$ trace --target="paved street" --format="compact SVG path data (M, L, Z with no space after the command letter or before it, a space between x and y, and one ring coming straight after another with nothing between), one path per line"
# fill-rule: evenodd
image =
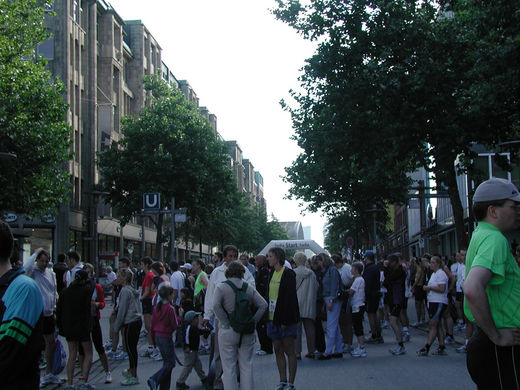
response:
M296 383L297 390L334 389L378 390L430 390L448 389L453 390L474 388L465 366L465 355L456 353L454 349L460 345L448 346L448 356L432 356L420 358L416 357L415 351L425 344L426 330L411 328L411 341L405 344L408 354L401 356L393 356L387 351L395 346L392 330L386 328L383 333L385 344L379 345L367 345L368 358L353 358L346 354L343 359L323 361L305 359L299 362ZM278 382L278 374L273 354L261 357L255 356L255 390L274 389ZM128 368L128 361L115 361L110 359L113 380L113 384L104 384L104 374L98 361L94 363L90 382L100 389L113 389L120 388L121 370ZM139 357L138 374L141 383L130 388L139 389L148 389L146 382L148 377L161 367L161 362ZM108 333L108 319L111 309L111 303L103 311L102 323L105 340ZM193 371L186 383L194 390L204 388ZM173 372L172 389L181 369L178 365ZM409 306L410 320L414 321L413 300ZM146 340L141 337L139 348L142 352L146 347ZM202 355L203 368L207 371L208 357ZM459 332L456 336L457 341L462 342L463 334ZM182 350L176 349L182 362L183 356ZM365 333L369 327L365 320Z

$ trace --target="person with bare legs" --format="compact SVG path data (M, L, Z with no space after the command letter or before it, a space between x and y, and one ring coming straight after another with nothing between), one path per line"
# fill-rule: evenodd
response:
M74 275L74 279L67 288L62 291L57 307L57 322L60 333L66 338L68 346L69 354L66 367L67 377L67 388L71 389L74 388L84 390L93 388L88 381L93 355L92 343L90 337L90 331L92 326L91 305L91 300L93 292L93 287L89 280L87 271L83 269L78 269ZM81 366L82 375L77 386L73 387L74 367L79 350L80 343L84 353L83 360Z
M395 336L398 346L390 351L393 355L403 355L406 351L403 342L403 338L400 320L401 312L405 299L405 288L406 272L400 263L399 257L395 254L388 256L388 260L384 270L385 276L385 285L388 291L388 297L387 301L390 309L390 324Z
M444 338L441 320L442 316L448 305L448 277L442 268L442 261L439 256L433 256L430 261L430 266L433 272L430 278L427 286L424 286L424 290L428 293L428 309L430 318L429 325L429 331L425 346L417 351L417 356L427 356L431 346L437 337L439 343L439 347L434 354L439 355L446 355Z
M294 384L297 368L297 359L295 351L295 340L297 336L297 324L300 319L299 309L296 288L296 277L294 271L285 267L285 252L282 248L274 247L268 251L268 260L270 267L274 269L272 273L269 288L269 321L267 327L267 334L273 341L273 345L280 378L280 382L275 390L295 390ZM289 375L287 377L287 367Z

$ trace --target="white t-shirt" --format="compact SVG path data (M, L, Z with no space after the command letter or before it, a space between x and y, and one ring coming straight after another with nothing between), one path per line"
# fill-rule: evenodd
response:
M351 265L347 263L344 263L344 264L339 270L343 286L346 287L350 287L350 286L353 282L354 278L351 272Z
M435 287L444 284L445 286L444 292L440 293L429 289L427 298L428 302L437 303L441 303L448 304L447 291L448 293L448 277L445 272L441 268L431 275L430 279L427 286Z
M350 288L354 293L351 299L352 312L355 313L359 312L359 308L365 304L365 282L362 276L357 276L354 280Z
M463 288L465 279L466 268L465 264L460 263L457 269L456 278L457 276L456 285L456 292L463 292Z
M380 291L382 293L386 293L387 291L386 286L385 288L383 284L385 280L384 272L382 271L380 271L380 286L381 284Z
M185 278L182 272L180 271L176 271L174 272L173 272L170 278L170 282L171 286L174 290L177 290L177 298L175 303L174 304L178 306L179 304L180 306L181 296L181 289L185 287Z
M78 263L70 270L65 274L65 279L67 287L70 286L70 285L75 278L75 276L76 272L80 269L83 269L83 265L82 263Z

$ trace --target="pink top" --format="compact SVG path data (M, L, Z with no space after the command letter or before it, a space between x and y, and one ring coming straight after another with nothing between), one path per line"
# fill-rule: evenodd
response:
M158 303L154 308L151 321L151 332L152 338L155 342L155 336L160 337L171 338L173 333L177 328L180 323L180 318L177 314L175 308L168 303L162 303L160 312L158 309Z

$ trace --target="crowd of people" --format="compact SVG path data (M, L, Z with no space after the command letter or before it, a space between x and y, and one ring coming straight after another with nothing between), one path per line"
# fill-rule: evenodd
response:
M349 354L354 358L368 358L369 344L383 344L382 328L391 326L396 344L388 351L395 356L405 354L411 327L428 326L424 346L415 352L417 356L446 355L446 344L454 344L454 331L465 331L465 342L455 351L467 354L468 370L479 389L509 389L518 386L517 367L520 339L518 311L520 304L520 268L503 233L518 227L520 195L512 184L493 179L480 185L474 197L474 210L479 224L468 247L449 257L426 254L408 261L398 253L390 254L377 261L374 251L366 251L363 256L348 260L337 254L320 253L310 258L300 251L288 260L283 248L275 247L253 258L229 245L214 255L210 265L198 258L190 263L174 262L167 264L144 256L135 270L127 257L119 259L117 274L108 266L104 286L96 282L95 266L82 261L77 251L59 255L57 263L51 267L49 252L39 248L19 268L8 263L14 244L9 226L0 221L0 286L2 326L0 334L0 364L6 389L16 388L33 389L63 382L52 370L58 333L65 338L68 349L65 389L93 389L89 376L95 348L105 373L105 383L112 382L109 359L128 360L128 368L122 372L121 386L139 385L138 367L139 357L162 361L162 367L145 381L150 389L170 389L173 369L182 360L182 370L175 382L176 389L187 390L186 380L193 369L207 389L249 390L254 388L253 357L273 354L280 380L275 390L294 390L298 364L302 357L319 360L340 359ZM99 313L105 306L104 293L112 295L113 307L108 340L104 345ZM417 321L410 325L407 313L409 297L414 298ZM149 344L140 356L137 348L140 336L144 336ZM206 372L202 366L200 355L208 353L210 364ZM40 378L39 363L42 352L47 367ZM12 365L9 358L24 356L24 364ZM74 378L74 367L79 362L81 377ZM183 358L179 359L175 348L183 348ZM489 366L495 371L490 375L482 375ZM365 312L369 328L364 330ZM255 353L256 335L260 348ZM306 341L304 354L303 331Z

